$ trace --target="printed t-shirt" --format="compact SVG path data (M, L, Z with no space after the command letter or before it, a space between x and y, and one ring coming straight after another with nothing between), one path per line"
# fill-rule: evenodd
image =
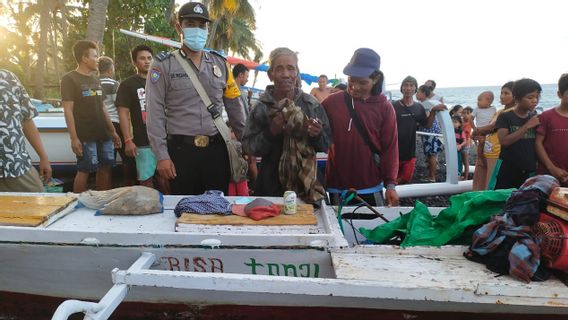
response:
M61 85L61 93L62 101L73 101L73 115L78 138L83 142L91 142L107 140L111 138L104 114L103 93L99 80L94 75L84 75L74 70L62 76Z
M149 142L146 129L146 111L145 88L146 79L142 78L137 75L133 75L122 82L119 87L115 103L117 107L127 107L130 112L130 118L132 126L133 142L140 147L149 145Z

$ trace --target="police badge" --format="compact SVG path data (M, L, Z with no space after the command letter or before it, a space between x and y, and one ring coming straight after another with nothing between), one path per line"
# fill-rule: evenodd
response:
M217 77L221 77L222 73L220 69L217 65L214 64L213 67L213 74Z

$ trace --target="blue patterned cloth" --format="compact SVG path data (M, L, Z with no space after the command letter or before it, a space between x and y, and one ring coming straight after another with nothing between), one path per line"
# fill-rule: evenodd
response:
M231 215L231 203L224 197L222 192L217 190L207 190L204 194L182 198L175 207L174 212L177 217L180 217L184 213L211 214L216 214Z
M508 259L510 275L525 282L530 282L540 266L540 252L539 239L534 237L532 227L536 223L549 195L555 187L559 186L559 182L553 177L549 175L539 175L526 180L519 190L511 194L505 206L503 214L494 216L491 221L474 232L470 250L481 256L487 256L497 251L500 245L508 239L515 241L508 255L503 258Z

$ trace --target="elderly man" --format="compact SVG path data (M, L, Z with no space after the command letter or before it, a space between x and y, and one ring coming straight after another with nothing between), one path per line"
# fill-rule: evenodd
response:
M158 54L151 67L146 83L147 121L147 131L152 150L158 160L157 169L160 175L171 181L171 194L201 194L207 190L222 190L226 195L231 175L230 162L225 142L216 125L213 116L218 116L225 107L232 128L239 139L242 135L244 124L244 110L239 100L240 92L229 67L225 59L217 53L203 51L208 35L208 25L211 21L206 6L197 2L189 2L179 9L176 25L176 29L181 38L183 44L181 49ZM184 66L192 68L212 104L207 106L185 71Z
M243 137L243 147L247 153L262 157L261 168L259 172L254 190L256 195L265 196L281 196L287 190L291 190L298 192L298 196L309 202L315 202L322 198L324 193L323 189L315 177L316 164L315 159L315 153L327 151L331 135L327 115L318 101L312 96L303 92L297 85L299 78L298 58L296 53L287 48L278 48L270 52L268 76L274 84L268 86L249 116ZM303 167L294 173L290 174L289 159L288 155L303 163ZM300 119L304 122L299 124L291 121L289 110L297 110L293 106L298 107L302 112L294 114ZM302 153L297 150L290 150L290 146L302 145ZM302 179L302 183L296 183L292 180ZM294 143L299 141L307 144Z

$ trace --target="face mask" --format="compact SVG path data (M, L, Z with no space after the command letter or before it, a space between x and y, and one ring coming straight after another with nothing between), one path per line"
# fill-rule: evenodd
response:
M202 51L204 48L207 40L208 34L208 30L199 28L183 28L183 35L184 33L183 43L190 49L194 51Z

